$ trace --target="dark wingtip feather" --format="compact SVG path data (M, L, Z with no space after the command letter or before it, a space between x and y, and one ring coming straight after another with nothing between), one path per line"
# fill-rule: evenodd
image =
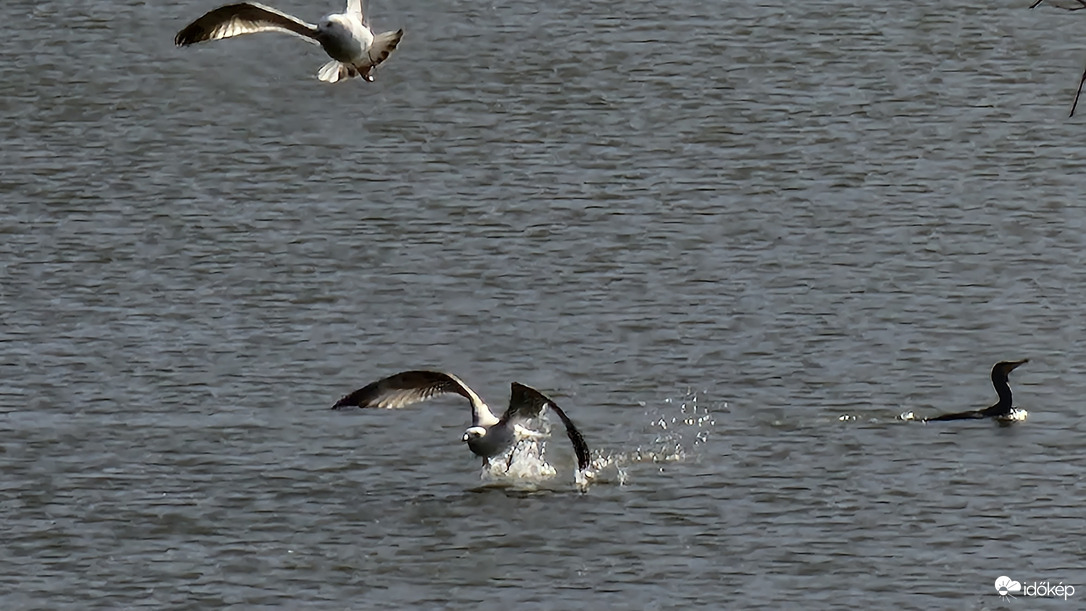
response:
M573 446L577 457L578 465L578 469L583 471L589 466L590 460L590 450L582 435L565 413L555 404L551 401L550 406L562 421L566 428L567 435Z
M346 407L361 407L359 400L364 391L368 391L371 385L368 385L340 398L332 407L332 409L338 409Z
M192 27L191 25L179 31L175 36L174 41L175 46L181 47L190 45L196 40L192 35Z
M211 38L212 29L205 26L206 15L186 26L175 35L174 42L176 46L180 47L192 45L197 43L209 41Z

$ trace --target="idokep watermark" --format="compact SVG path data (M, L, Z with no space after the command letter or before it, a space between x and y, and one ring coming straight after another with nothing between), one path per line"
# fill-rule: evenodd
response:
M1059 598L1066 600L1074 595L1075 589L1073 585L1061 583L1053 584L1046 581L1023 584L1006 576L1000 576L995 581L995 588L1000 597L1004 599L1013 598L1017 595L1032 597Z

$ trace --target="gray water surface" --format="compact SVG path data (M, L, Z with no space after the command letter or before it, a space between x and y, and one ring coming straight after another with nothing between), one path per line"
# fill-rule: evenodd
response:
M374 82L324 85L314 78L324 53L291 37L268 34L176 50L172 35L215 1L14 1L0 5L6 29L0 75L0 424L0 606L4 609L171 608L679 609L716 608L1071 609L1086 595L1086 544L1083 539L1086 255L1086 117L1066 118L1086 53L1086 15L1009 3L692 2L371 2L376 29L405 28L405 40ZM329 411L337 397L379 377L414 367L453 370L498 408L515 379L549 394L580 426L602 468L585 494L575 490L569 444L558 434L547 447L559 476L539 486L483 485L477 461L459 441L469 410L451 398L399 411ZM895 419L984 407L996 400L987 376L995 361L1028 358L1011 380L1030 421L1007 429L984 422L924 424ZM1071 601L1000 600L992 585L999 575L1076 586ZM276 6L313 22L341 2L278 0Z

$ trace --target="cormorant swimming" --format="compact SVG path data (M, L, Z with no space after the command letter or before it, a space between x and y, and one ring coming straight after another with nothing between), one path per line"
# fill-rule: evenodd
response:
M1027 359L1016 361L1005 361L997 363L992 370L991 379L999 398L998 402L992 406L985 409L954 413L925 419L924 422L993 418L1001 422L1009 422L1025 420L1027 415L1026 410L1014 408L1012 404L1012 392L1008 381L1010 372L1028 361Z

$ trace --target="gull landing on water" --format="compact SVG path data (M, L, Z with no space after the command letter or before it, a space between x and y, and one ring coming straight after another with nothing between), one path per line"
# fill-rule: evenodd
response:
M589 466L589 449L581 434L560 407L536 390L516 382L512 383L509 407L500 418L496 417L478 395L456 376L447 373L428 371L406 371L376 381L345 396L335 403L333 409L352 406L363 408L372 407L393 409L400 408L441 395L456 394L468 399L472 410L472 426L465 431L462 439L474 454L483 458L485 465L489 466L489 459L502 454L520 441L540 439L546 435L527 429L523 424L537 417L547 408L551 409L563 423L577 458L579 474Z
M353 77L360 77L369 82L374 80L371 71L391 55L403 37L403 30L385 32L375 36L367 25L362 9L362 0L348 0L346 11L325 16L316 26L270 7L255 3L242 3L227 5L210 11L183 28L175 37L175 45L181 46L266 31L279 31L294 34L314 44L319 44L332 59L319 70L318 77L321 81L333 83Z

